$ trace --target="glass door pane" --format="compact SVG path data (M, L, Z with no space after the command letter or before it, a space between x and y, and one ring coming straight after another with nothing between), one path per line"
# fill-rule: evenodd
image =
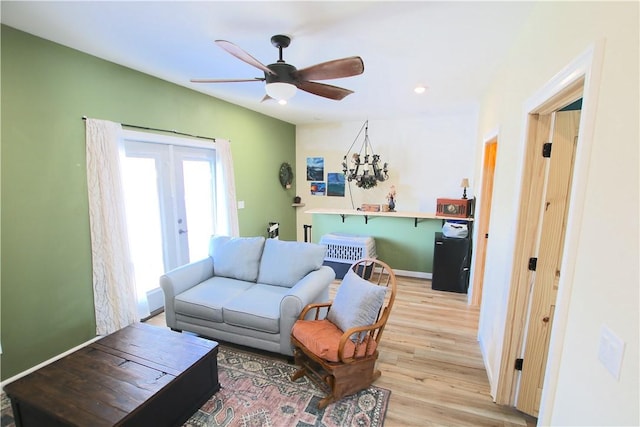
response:
M182 165L183 170L184 198L186 217L186 222L188 226L188 239L189 261L193 261L205 258L208 254L209 237L214 233L214 219L212 162L208 160L183 160Z
M164 272L162 225L160 213L160 203L158 195L158 178L156 170L156 158L126 157L123 161L122 169L124 186L130 249L135 271L136 287L139 292L146 292L159 286L158 279Z

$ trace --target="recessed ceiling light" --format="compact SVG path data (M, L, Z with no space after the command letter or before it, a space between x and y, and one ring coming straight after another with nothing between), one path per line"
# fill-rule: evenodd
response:
M287 104L287 100L282 99L277 102L281 105L285 105Z
M422 85L419 85L414 88L414 92L418 94L422 94L426 91L426 87Z

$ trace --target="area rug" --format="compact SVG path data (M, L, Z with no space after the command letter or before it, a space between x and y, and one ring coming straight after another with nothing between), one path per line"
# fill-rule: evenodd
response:
M293 382L289 379L297 367L282 360L222 345L219 348L218 362L221 390L210 399L185 423L184 427L252 426L275 427L294 426L298 427L313 426L321 427L344 426L382 426L391 391L374 386L327 406L324 410L317 410L317 402L325 396L315 385L305 378ZM9 399L2 392L1 403L1 427L15 427Z

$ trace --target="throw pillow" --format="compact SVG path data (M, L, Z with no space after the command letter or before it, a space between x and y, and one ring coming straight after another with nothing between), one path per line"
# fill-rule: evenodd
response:
M264 245L265 237L243 237L232 238L225 236L217 236L212 238L210 246L210 254L213 258L214 270L214 275L241 280L255 282L258 276L258 271Z
M266 239L264 251L260 265L258 280L259 283L288 287L292 287L300 280L310 272L319 269L323 263L326 251L326 246L312 243L285 241L277 239Z
M365 326L373 324L376 320L379 312L384 302L387 288L383 286L379 286L363 279L350 269L343 279L339 287L327 317L327 319L340 328L343 332L354 327ZM351 338L354 342L358 339L357 334L353 334ZM363 340L365 335L358 338Z

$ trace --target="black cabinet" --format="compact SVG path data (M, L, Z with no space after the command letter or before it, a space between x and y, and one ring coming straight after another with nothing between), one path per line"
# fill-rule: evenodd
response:
M471 254L471 238L452 238L446 237L440 232L436 232L435 237L432 279L432 289L462 293L466 293L468 289Z

